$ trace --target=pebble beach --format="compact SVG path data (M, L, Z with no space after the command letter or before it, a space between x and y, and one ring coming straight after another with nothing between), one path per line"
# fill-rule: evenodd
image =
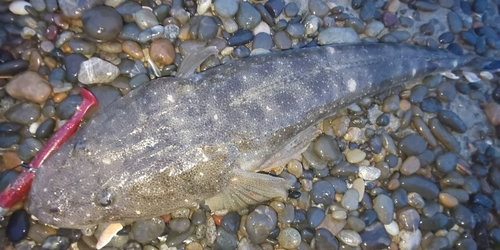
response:
M171 213L123 226L102 249L189 250L214 249L262 250L281 249L365 249L369 250L500 249L500 72L461 69L416 79L352 104L320 122L323 132L300 157L289 162L278 175L294 183L286 199L279 198L237 211L211 213L201 207L180 209ZM500 59L500 0L273 0L265 1L211 0L43 0L18 1L0 0L0 191L19 176L21 163L29 162L52 134L70 118L81 101L80 88L85 87L97 97L101 108L151 80L161 77L174 77L185 57L212 45L220 52L199 63L198 72L247 57L284 50L343 43L409 43L444 49L460 55L469 54ZM109 224L102 224L84 230L57 228L42 224L26 210L24 202L15 206L0 222L0 249L95 249Z

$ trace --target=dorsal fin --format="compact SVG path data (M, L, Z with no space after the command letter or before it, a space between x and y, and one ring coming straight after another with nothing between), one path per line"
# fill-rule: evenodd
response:
M198 68L202 62L212 55L217 55L218 51L216 47L214 46L210 46L197 51L189 53L188 53L182 62L177 72L176 77L187 78L191 76L195 73L196 68Z

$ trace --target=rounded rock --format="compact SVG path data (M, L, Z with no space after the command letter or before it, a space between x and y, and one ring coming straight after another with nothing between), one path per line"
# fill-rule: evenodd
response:
M164 232L165 226L165 222L160 218L156 217L148 220L143 220L135 222L132 226L131 232L133 235L135 240L142 244L146 244L150 242L154 239L160 236Z
M302 240L301 234L294 228L288 227L282 230L281 230L279 235L277 239L278 239L278 241L281 246L282 247L286 249L296 249L300 244Z
M366 153L363 151L359 149L352 149L354 150L349 150L346 154L346 158L348 162L353 163L358 163L364 160L366 156Z
M388 224L392 222L393 221L394 209L394 204L391 198L388 196L384 194L379 194L374 200L374 209L376 212L378 216L379 221L383 223L384 224Z
M123 27L123 21L122 17L114 8L107 6L96 6L85 11L82 16L83 29L88 35L97 40L102 41L108 41L113 39L117 37L120 33Z
M276 227L278 219L277 218L277 214L271 207L264 205L260 205L253 211L249 214L245 223L248 236L251 241L256 244L260 244L266 241L266 240L269 235Z
M173 63L175 59L175 50L172 44L169 40L164 38L159 38L161 39L156 39L151 43L150 48L150 56L152 60L159 63L163 65L169 65Z
M5 236L6 236L8 240L15 243L19 242L26 237L29 231L30 227L30 215L24 210L20 209L15 211L9 216L9 220L6 226Z
M320 180L322 181L314 182L313 187L310 192L312 201L316 204L318 204L329 205L333 203L335 195L335 191L332 184L330 182Z

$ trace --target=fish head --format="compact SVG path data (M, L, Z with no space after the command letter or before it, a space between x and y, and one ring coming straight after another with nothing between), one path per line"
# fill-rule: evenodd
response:
M141 219L142 215L134 211L140 211L137 207L143 204L130 195L132 189L137 188L137 185L125 185L130 179L130 172L125 170L120 161L113 161L109 164L103 163L103 158L109 157L110 151L104 156L97 154L99 141L87 140L75 137L71 139L44 162L37 171L31 188L28 208L33 215L39 219L42 223L65 228L84 228L104 222L123 222ZM137 183L144 180L136 180Z

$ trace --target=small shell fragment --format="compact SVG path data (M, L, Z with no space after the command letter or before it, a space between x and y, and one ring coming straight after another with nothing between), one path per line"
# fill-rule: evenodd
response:
M99 238L97 243L96 246L97 249L100 249L107 245L116 234L122 229L123 229L123 225L120 223L112 223L105 229Z
M443 72L440 74L447 78L455 80L459 79L461 77L459 77L450 71L447 71Z
M481 80L475 73L466 71L463 71L462 73L469 83L473 83L478 82Z

